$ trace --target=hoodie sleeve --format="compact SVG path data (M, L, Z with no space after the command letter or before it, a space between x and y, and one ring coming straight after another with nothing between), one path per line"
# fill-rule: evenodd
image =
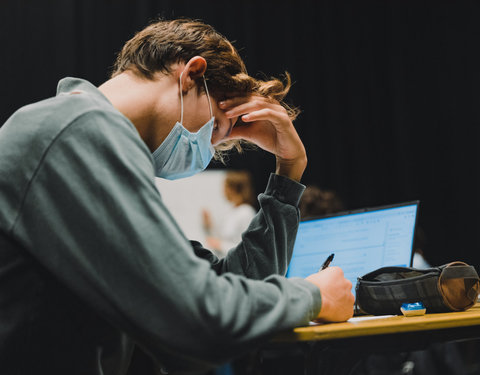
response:
M220 260L198 242L192 241L192 245L197 255L207 260L212 264L212 268L219 274L226 272L230 272L254 279L262 279L272 274L285 275L291 258L299 222L299 215L298 204L305 186L281 175L271 174L265 192L258 197L260 209L251 222L248 228L242 235L242 241L234 248L228 252L226 257Z

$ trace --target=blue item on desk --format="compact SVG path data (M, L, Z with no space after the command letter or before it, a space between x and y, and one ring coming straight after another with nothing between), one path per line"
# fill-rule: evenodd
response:
M403 303L400 309L404 316L416 316L423 315L426 313L426 309L424 306L422 302L417 302L413 303Z

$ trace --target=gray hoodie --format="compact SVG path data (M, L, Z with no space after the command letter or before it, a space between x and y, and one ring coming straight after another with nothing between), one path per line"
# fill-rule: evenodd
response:
M154 168L151 153L130 121L114 108L98 89L84 80L68 78L60 81L57 96L19 109L0 129L0 367L2 374L124 374L127 370L133 348L137 345L154 359L163 370L171 373L205 369L247 352L280 331L306 324L318 314L321 306L320 292L314 285L301 279L284 279L284 275L291 256L299 219L297 203L305 187L284 177L272 174L265 192L259 196L260 209L237 247L221 261L198 243L188 241L166 208L154 183ZM82 93L69 94L73 89Z

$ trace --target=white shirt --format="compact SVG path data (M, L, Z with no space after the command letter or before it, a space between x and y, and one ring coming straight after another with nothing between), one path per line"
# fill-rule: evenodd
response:
M241 235L248 227L256 212L252 206L244 203L229 210L218 226L216 234L221 243L220 251L216 254L221 257L225 256L227 252L241 241Z
M413 258L413 267L422 269L425 268L430 268L431 266L424 258L422 255L416 252L415 251Z

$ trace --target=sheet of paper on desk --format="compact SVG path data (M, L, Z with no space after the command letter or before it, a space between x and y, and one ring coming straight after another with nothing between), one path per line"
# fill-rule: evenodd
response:
M378 316L365 316L353 317L348 320L347 321L347 322L354 323L362 321L379 319L393 317L397 315L380 315ZM316 322L310 321L309 325L312 326L326 324L321 322Z
M378 316L363 316L353 317L346 321L353 323L362 321L379 319L393 317L397 315L380 315Z

